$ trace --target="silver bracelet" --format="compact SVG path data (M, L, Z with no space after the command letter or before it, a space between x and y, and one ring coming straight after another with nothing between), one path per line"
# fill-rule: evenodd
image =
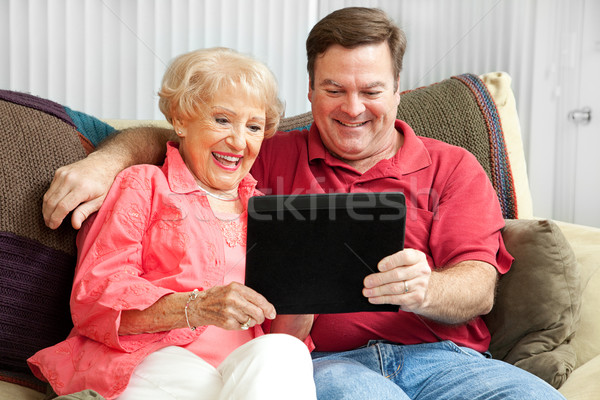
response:
M197 327L193 326L191 326L188 316L188 308L191 302L195 300L199 297L200 293L199 289L194 289L189 295L187 302L184 309L185 316L187 324L190 330L195 331Z

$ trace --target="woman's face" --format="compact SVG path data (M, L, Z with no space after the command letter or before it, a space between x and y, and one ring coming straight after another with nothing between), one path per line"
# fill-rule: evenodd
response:
M222 191L236 191L241 180L247 175L259 152L265 134L266 112L265 107L254 99L248 98L239 91L230 88L221 91L214 97L212 103L207 105L208 112L207 116L201 115L191 120L181 122L180 129L177 122L175 128L181 138L180 152L187 166L197 179L200 185L207 189Z

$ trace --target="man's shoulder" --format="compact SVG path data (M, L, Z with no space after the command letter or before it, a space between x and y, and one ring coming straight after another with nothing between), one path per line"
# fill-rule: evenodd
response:
M271 141L286 142L286 143L302 141L306 141L308 137L309 131L308 129L298 129L300 130L282 131L277 131L275 135L269 139L268 138L265 142Z
M466 149L457 145L451 144L438 139L431 138L423 136L417 136L418 139L422 141L427 150L432 157L439 157L446 158L457 157L461 158L474 156Z
M421 135L414 131L411 126L404 121L400 120L396 120L395 127L404 134L406 140L412 143L415 140L422 143L424 148L432 158L436 158L443 156L442 158L447 161L455 157L462 157L466 154L470 154L465 148L445 142L439 139ZM413 144L412 149L419 148Z
M429 137L423 136L417 136L417 138L421 140L427 147L436 150L440 149L445 150L453 149L458 151L465 150L464 148L445 142L441 140Z
M297 149L306 148L308 144L309 130L303 129L304 130L280 131L276 132L276 134L270 138L263 141L261 153L265 153L273 151L284 151L288 154L290 154L290 150Z

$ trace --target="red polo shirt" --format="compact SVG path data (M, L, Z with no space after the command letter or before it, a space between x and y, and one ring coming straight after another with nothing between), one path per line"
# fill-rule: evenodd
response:
M500 231L504 223L497 197L488 177L474 156L464 149L432 139L418 136L404 121L396 120L395 128L405 136L403 146L394 157L380 162L363 174L331 155L324 147L315 124L308 130L280 133L265 141L251 173L258 181L258 188L266 194L403 191L406 197L407 215L405 247L417 249L425 253L433 269L468 260L480 260L495 266L501 274L510 268L512 258L504 247ZM323 314L318 316L311 332L317 351L342 351L360 347L372 339L381 339L404 344L412 344L448 340L484 352L489 346L490 334L480 317L462 326L450 326L436 323L409 312L400 311L396 313L380 312L337 314ZM454 290L469 290L466 286Z

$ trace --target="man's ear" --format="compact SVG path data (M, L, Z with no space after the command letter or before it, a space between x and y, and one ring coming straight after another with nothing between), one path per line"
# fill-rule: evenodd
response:
M308 99L312 104L313 87L312 81L311 81L309 77L308 88Z

